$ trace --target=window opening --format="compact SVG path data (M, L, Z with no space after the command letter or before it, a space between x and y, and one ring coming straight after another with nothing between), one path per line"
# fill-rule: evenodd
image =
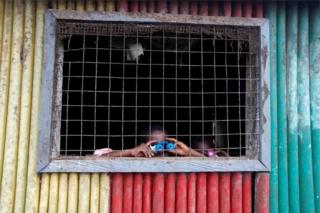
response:
M60 156L78 155L82 156L92 154L96 149L109 147L114 150L130 149L139 145L147 135L143 135L149 126L161 126L167 133L168 137L176 138L198 152L208 152L209 148L203 145L199 147L195 144L199 141L203 144L208 141L211 148L230 157L244 157L253 158L257 157L260 142L259 89L259 31L259 27L245 27L178 24L163 24L111 22L105 23L82 23L60 20L57 25L57 34L63 45L62 106L60 137Z

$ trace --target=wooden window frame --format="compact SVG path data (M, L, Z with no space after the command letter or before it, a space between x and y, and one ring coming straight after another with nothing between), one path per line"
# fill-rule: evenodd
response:
M255 171L264 172L270 170L270 98L269 75L269 23L267 19L261 18L254 18L199 16L183 15L161 14L125 14L114 12L88 12L68 11L48 10L45 14L44 60L43 64L42 83L39 118L38 156L37 167L37 172L141 172L216 172ZM65 20L88 21L118 21L152 23L173 23L196 24L218 25L231 26L255 26L260 28L260 100L258 100L260 111L260 123L261 129L259 149L259 153L255 159L250 159L241 157L237 158L208 158L190 157L168 158L118 158L75 156L61 158L58 156L59 150L59 144L53 142L59 137L59 133L55 129L60 129L60 120L61 114L59 104L61 104L61 96L62 80L62 71L55 65L64 58L57 57L57 52L61 51L62 45L57 43L55 32L58 19Z

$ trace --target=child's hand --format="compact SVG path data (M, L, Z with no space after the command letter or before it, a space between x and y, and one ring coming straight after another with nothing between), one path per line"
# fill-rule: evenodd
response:
M182 156L186 156L190 155L190 149L187 145L182 142L181 142L174 138L166 138L166 140L171 142L175 143L176 146L174 150L170 150L169 152L174 154Z
M108 148L101 148L103 149L98 149L94 151L94 155L98 156L102 156L107 154L113 151L112 149Z
M131 150L131 155L134 157L149 157L149 158L154 156L154 154L152 150L151 149L148 144L143 143L138 146L132 149Z

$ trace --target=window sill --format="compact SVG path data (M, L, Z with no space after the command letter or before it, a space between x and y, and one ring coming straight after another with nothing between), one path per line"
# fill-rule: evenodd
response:
M263 165L259 160L240 158L235 159L233 158L204 158L192 157L166 158L162 157L156 158L119 158L97 157L87 156L85 157L68 157L52 160L47 165L42 168L38 168L40 173L47 172L86 172L90 173L103 172L232 172L237 171L241 172L256 171L268 171L268 168Z

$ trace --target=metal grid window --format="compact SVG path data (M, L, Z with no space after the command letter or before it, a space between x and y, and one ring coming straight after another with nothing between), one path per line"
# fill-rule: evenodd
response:
M259 122L257 101L259 97L257 83L259 79L257 59L260 48L255 44L259 41L257 27L202 26L174 24L143 24L109 23L101 25L76 25L82 33L69 33L68 29L74 24L62 22L58 30L58 34L68 38L63 39L64 46L61 135L60 155L80 155L91 154L98 148L110 147L114 150L121 150L136 147L148 135L143 135L144 129L154 125L162 126L168 133L168 137L174 137L195 149L193 142L209 140L214 148L223 150L230 156L235 157L249 155L247 144L258 145ZM86 32L89 27L91 31L95 28L92 32Z
M109 147L114 150L122 150L134 148L144 141L147 128L155 125L163 127L169 137L178 139L193 149L203 153L206 146L198 146L198 142L205 143L228 159L258 159L261 152L261 142L264 129L261 121L264 104L261 70L261 24L246 26L225 24L191 23L177 23L134 21L132 22L113 20L99 22L72 20L64 19L56 19L54 28L56 61L54 67L55 72L53 88L53 122L51 135L53 142L51 158L63 160L81 160L80 156L92 155L96 149Z

